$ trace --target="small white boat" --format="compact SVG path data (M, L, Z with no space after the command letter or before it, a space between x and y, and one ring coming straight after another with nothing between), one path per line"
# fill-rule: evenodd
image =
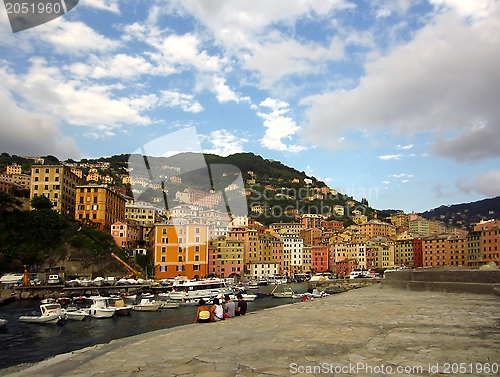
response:
M104 284L104 278L102 277L97 277L92 281L92 285L97 286L103 286Z
M23 316L19 317L19 321L24 322L30 323L49 324L55 324L62 320L66 319L65 314L62 310L61 305L56 303L52 303L50 304L44 304L40 305L41 315Z
M252 294L241 293L243 301L251 302L254 301L257 296L258 295ZM237 299L236 295L230 295L231 300L236 301L237 301Z
M153 299L155 296L154 294L150 293L142 293L141 296L143 298Z
M109 286L113 286L113 285L117 284L117 281L115 277L106 277L104 280L104 284Z
M122 278L118 280L117 283L119 285L125 285L129 284L127 279L123 278Z
M137 283L138 285L137 280L130 278L128 280L127 278L127 283L131 285L136 285Z
M135 294L131 294L126 293L122 294L122 296L123 299L135 300L137 297L137 295Z
M284 290L280 292L276 292L272 294L273 297L278 298L301 298L302 296L302 294L295 293L291 288L285 288Z
M92 285L92 280L88 278L82 278L84 279L80 279L80 286L84 287L88 287Z
M95 318L109 318L113 316L115 312L115 307L110 307L109 302L107 297L93 296L89 298L92 302L90 308L84 309L90 317Z
M2 332L6 330L6 324L9 322L5 319L0 319L0 331L2 331Z
M141 302L138 304L133 306L134 310L137 311L158 311L160 307L160 303L159 302L151 301L148 299L141 299Z
M161 301L156 301L160 303L160 309L172 309L177 308L180 306L180 302L178 301L179 300L175 301L159 300Z
M65 308L67 309L62 309L62 312L67 316L65 317L69 320L80 320L78 321L84 320L89 316L88 312L82 309L75 309Z
M72 279L68 281L67 280L66 285L72 287L76 287L81 285L81 281L78 279Z
M125 304L124 299L120 298L110 298L110 307L113 307L115 310L115 315L118 316L122 316L129 315L130 313L133 309L133 305L129 305Z

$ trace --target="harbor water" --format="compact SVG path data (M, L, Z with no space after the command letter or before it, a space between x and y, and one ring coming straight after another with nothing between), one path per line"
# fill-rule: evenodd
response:
M176 309L162 309L156 312L144 312L132 311L130 316L116 317L105 319L96 319L88 318L83 321L67 321L62 325L42 325L19 322L19 317L39 311L39 300L26 299L17 301L0 307L0 318L8 320L5 333L0 333L0 369L20 364L37 362L64 353L130 336L167 328L193 323L197 306L182 306ZM267 296L248 303L248 311L250 312L290 303L290 299L278 299ZM288 284L296 292L305 292L307 288L307 283ZM269 293L273 286L259 287L259 293Z

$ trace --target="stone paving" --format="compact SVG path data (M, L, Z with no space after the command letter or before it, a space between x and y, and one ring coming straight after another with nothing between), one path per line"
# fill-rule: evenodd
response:
M58 356L9 375L19 377L55 377L63 376L80 377L103 376L109 377L198 376L202 377L251 376L289 376L295 374L306 376L328 376L337 375L380 376L499 375L500 361L500 300L497 296L468 294L406 291L375 285L316 300L273 308L217 323L187 325L113 341L109 343Z

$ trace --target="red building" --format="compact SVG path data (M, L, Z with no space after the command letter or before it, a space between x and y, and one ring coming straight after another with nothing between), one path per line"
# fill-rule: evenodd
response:
M353 258L354 259L345 259L341 261L337 261L336 264L336 270L335 272L338 277L345 277L349 276L349 274L357 268L357 260Z
M316 272L324 272L328 270L328 246L313 246L311 250L311 268Z
M414 238L413 241L413 250L414 268L418 268L423 267L422 246L422 238Z

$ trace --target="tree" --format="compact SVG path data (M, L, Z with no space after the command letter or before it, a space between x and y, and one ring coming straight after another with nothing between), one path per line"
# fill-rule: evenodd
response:
M51 201L47 197L42 195L43 196L35 196L31 199L30 204L35 210L50 209L52 209L53 206Z
M22 201L12 195L9 194L3 191L0 191L0 212L6 212L21 208L22 204Z

